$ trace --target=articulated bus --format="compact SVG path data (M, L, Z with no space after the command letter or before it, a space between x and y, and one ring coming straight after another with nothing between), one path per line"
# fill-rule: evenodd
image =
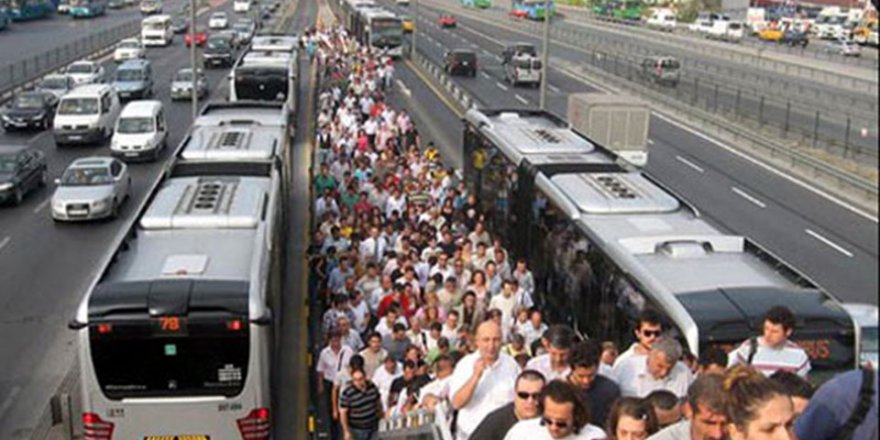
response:
M373 0L341 0L341 8L344 15L343 23L349 31L354 32L357 26L358 17L360 12L369 9L380 8Z
M509 244L514 257L527 257L536 278L536 301L543 304L551 321L568 323L590 338L615 341L623 345L632 342L631 331L640 312L648 306L663 313L673 332L694 355L713 345L728 350L761 331L763 314L774 305L786 305L800 319L793 338L808 351L813 367L812 379L819 381L834 373L857 366L858 328L837 301L801 274L745 237L726 234L702 219L694 208L650 177L619 160L613 153L573 130L564 120L550 113L524 110L470 110L465 116L464 146L467 182L474 182L474 189L494 230Z
M55 12L57 6L50 0L9 0L7 11L12 21L22 21L41 18L45 17Z
M107 8L108 0L70 0L69 5L68 14L74 18L93 18L105 14Z
M549 0L549 4L549 8L545 5L548 2L544 0L513 0L511 3L511 11L512 15L523 18L527 18L533 20L543 20L545 15L545 8L549 9L551 17L555 14L556 10L555 1Z
M273 313L280 303L284 189L282 157L287 154L290 140L287 127L276 123L286 120L280 104L273 115L265 103L239 102L208 106L177 150L175 161L152 187L136 218L122 236L80 304L70 327L77 332L83 413L82 420L86 438L96 440L162 438L213 439L270 439L273 412L271 366L277 353L274 334L278 324Z
M487 9L493 6L493 0L461 0L462 6L467 7L471 7L481 9Z
M367 45L379 53L385 53L393 58L399 58L403 56L403 20L392 12L381 9L365 9L359 13L354 31L356 36L363 44Z

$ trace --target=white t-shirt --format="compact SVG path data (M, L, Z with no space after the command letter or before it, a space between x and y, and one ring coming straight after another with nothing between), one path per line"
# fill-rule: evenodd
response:
M525 369L536 370L542 374L547 382L558 379L566 380L571 372L571 368L567 366L563 371L554 371L552 368L550 356L549 354L544 354L531 359L527 364Z
M469 402L458 411L456 440L466 440L482 420L491 412L513 401L515 392L515 381L520 372L520 367L510 356L500 353L497 361L492 365L487 367L483 372ZM475 364L480 357L480 353L473 353L462 358L457 365L454 372L449 381L449 392L450 400L453 400L457 392L463 388L473 375Z
M372 381L379 391L381 396L384 409L387 409L387 402L391 386L394 380L403 375L403 368L399 362L394 373L389 373L386 369L384 364L379 366L373 374Z
M653 391L663 389L671 392L680 398L686 397L688 389L693 379L691 371L681 362L677 362L666 378L658 380L651 375L647 368L647 356L631 356L615 368L615 378L621 390L621 395L625 397L636 397L643 398Z
M513 426L504 438L504 440L553 440L546 427L540 425L540 417L531 419L523 420ZM605 432L600 428L594 425L588 424L581 429L578 433L569 435L559 440L603 440L607 438Z
M778 348L768 347L763 340L763 336L757 339L758 346L751 364L753 368L768 377L777 371L787 371L796 374L805 379L811 369L809 357L803 348L791 341L787 341ZM751 346L751 340L746 340L735 350L729 354L729 366L740 364L747 364Z

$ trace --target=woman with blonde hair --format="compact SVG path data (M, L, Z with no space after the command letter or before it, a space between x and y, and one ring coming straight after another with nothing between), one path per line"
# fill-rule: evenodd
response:
M793 430L795 415L792 399L781 385L748 366L739 365L728 370L724 377L724 407L727 420L730 440L796 440Z

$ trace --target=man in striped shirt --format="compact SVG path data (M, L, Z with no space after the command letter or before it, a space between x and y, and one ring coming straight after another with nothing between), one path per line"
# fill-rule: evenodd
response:
M775 306L766 312L763 323L763 332L761 337L751 338L743 342L739 347L729 354L729 367L740 364L749 365L766 376L770 376L777 371L786 371L794 373L801 377L806 378L811 368L809 358L805 350L789 339L795 329L796 321L794 314L785 306Z
M342 394L340 404L340 420L343 430L345 440L376 440L378 436L378 424L380 419L384 417L379 390L372 382L368 381L363 370L354 368L351 373L351 385Z

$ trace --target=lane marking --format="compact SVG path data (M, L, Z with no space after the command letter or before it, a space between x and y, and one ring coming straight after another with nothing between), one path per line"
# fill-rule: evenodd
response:
M766 204L757 198L736 187L731 187L731 190L738 195L761 208L766 208Z
M557 93L557 94L561 92L561 90L557 87L553 85L548 83L547 88L553 93ZM651 142L649 139L649 143Z
M529 104L529 101L518 94L515 95L515 99L516 99L520 102L527 105Z
M7 245L8 245L11 240L11 237L7 236L0 240L0 250L1 250ZM0 412L1 415L3 413L1 412Z
M495 56L495 55L487 50L483 49L482 51L486 56L491 57Z
M20 393L21 389L19 386L15 386L11 389L10 393L4 401L2 405L0 405L0 420L11 406L16 396ZM0 248L2 248L2 245L0 245Z
M51 134L51 130L45 130L35 135L30 138L26 143L30 144L35 142L41 138L43 137Z
M698 172L698 173L702 174L706 171L704 169L693 162L677 154L676 159L676 160L682 163Z
M648 139L647 142L650 145L654 145L655 142L652 139Z
M508 87L499 82L496 82L496 86L501 89L505 91L509 90Z
M51 201L51 197L48 197L42 202L33 210L34 214L37 214L45 208L46 208Z
M406 96L410 97L411 95L411 89L407 88L405 84L402 80L398 79L399 80L395 80L398 86Z
M481 76L483 76L485 79L490 80L492 79L490 75L484 72L480 72Z
M820 241L849 258L853 258L854 254L846 249L827 238L821 235L810 229L806 229L805 232L809 235Z

